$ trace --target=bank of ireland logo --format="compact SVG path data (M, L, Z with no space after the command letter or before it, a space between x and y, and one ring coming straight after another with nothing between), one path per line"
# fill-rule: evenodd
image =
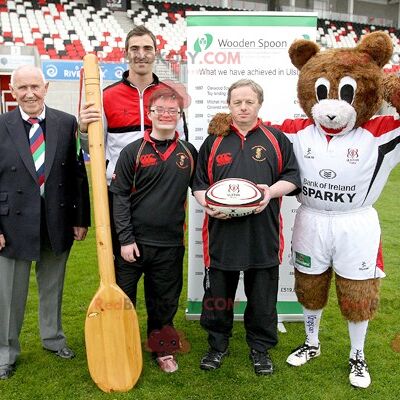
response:
M334 179L337 175L335 171L328 169L323 169L319 171L319 174L322 178L327 179Z
M209 48L213 41L213 37L211 34L207 33L204 34L204 35L197 38L194 44L194 51L197 52L201 52L208 49Z
M57 67L53 64L50 64L46 66L45 71L46 74L49 78L53 78L57 76L58 72L58 71Z

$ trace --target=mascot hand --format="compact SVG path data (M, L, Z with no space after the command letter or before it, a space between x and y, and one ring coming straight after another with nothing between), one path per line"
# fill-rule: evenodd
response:
M232 124L232 118L230 114L224 113L217 113L212 119L209 124L208 131L209 134L214 135L221 136L225 136L229 133L231 122Z
M384 89L384 100L389 103L395 108L398 113L400 113L400 78L393 74L386 74L383 81Z

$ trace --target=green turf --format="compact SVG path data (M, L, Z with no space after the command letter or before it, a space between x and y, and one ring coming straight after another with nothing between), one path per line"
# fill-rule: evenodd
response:
M49 399L138 399L148 400L169 399L173 400L194 399L361 399L397 399L400 393L400 354L393 351L390 345L392 340L400 331L399 313L400 307L400 257L398 249L400 238L400 213L399 198L400 168L393 173L377 206L381 218L387 278L383 280L380 312L370 324L366 347L366 353L372 377L372 385L367 390L355 389L348 384L348 372L347 365L349 346L346 324L338 310L333 289L321 326L322 356L302 368L291 368L284 363L290 351L303 341L303 327L301 323L285 323L288 333L280 335L280 343L271 353L276 366L276 373L270 377L259 377L254 374L248 358L248 350L245 344L242 322L236 322L230 348L231 353L220 370L210 373L199 370L199 360L206 347L206 338L197 321L186 321L184 315L186 295L186 284L182 294L180 310L176 318L176 327L184 331L191 344L191 352L179 356L179 371L171 375L161 373L151 360L148 353L144 352L144 369L136 387L128 393L108 394L101 392L91 380L86 363L84 340L84 325L86 309L98 286L98 276L95 251L94 232L92 228L86 242L75 244L68 265L63 308L65 329L69 344L78 354L74 360L58 359L42 349L38 335L37 312L37 291L34 275L31 276L31 287L21 339L22 353L18 362L16 374L9 381L0 381L0 400ZM138 311L142 334L144 332L146 315L142 304L143 292L142 285L139 292Z

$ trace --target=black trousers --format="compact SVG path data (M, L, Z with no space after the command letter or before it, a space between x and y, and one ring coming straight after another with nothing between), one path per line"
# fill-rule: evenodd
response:
M143 273L144 277L144 285L145 299L148 318L147 321L147 331L148 337L154 329L160 329L166 325L173 325L173 319L178 309L180 295L182 290L183 276L183 259L185 250L184 246L172 247L160 247L137 244L141 255L135 262L131 263L124 261L120 255L116 255L116 281L118 285L127 295L136 307L137 284Z
M275 346L278 342L277 327L277 314L276 307L278 288L279 266L263 269L251 269L244 271L244 287L247 300L247 304L244 314L244 324L246 331L246 340L250 348L263 352ZM205 291L202 304L201 325L208 333L208 342L211 348L220 351L225 351L229 344L229 339L232 334L234 311L234 303L239 277L239 271L223 271L211 267L205 276L204 283Z
M116 256L119 255L120 257L120 245L117 233L115 227L113 213L113 193L108 190L109 209L110 221L110 226L112 242L113 252L115 258L114 262L116 268Z

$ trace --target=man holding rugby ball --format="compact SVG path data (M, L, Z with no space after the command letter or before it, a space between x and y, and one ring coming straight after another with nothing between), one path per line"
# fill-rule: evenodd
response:
M200 368L206 370L214 370L220 367L222 360L228 353L228 346L233 324L235 292L238 284L240 271L244 271L244 286L247 299L244 321L246 332L246 340L250 349L250 356L256 374L273 374L273 365L267 350L277 345L277 313L276 308L279 272L282 250L280 216L279 217L281 197L287 194L295 194L301 185L297 163L289 140L278 130L264 127L258 114L263 102L263 89L255 82L247 79L236 82L229 88L227 99L232 118L230 130L226 135L220 136L210 133L201 147L193 187L194 195L205 211L203 230L204 262L205 262L204 295L200 325L208 332L209 349L201 360ZM226 178L241 178L254 182L264 193L264 198L253 214L236 218L232 218L209 207L205 199L205 192L213 183Z

